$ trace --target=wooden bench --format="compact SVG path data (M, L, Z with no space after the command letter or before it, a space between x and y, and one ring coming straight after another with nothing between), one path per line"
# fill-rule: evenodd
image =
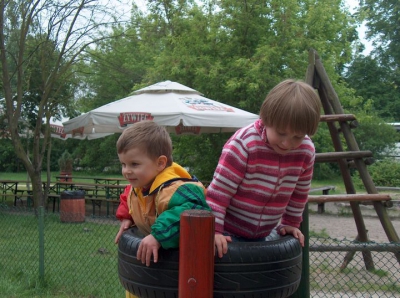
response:
M3 203L5 199L9 197L14 198L14 205L15 207L16 203L17 200L21 200L21 196L19 194L11 193L7 193L3 194L0 194L0 197L2 197Z
M387 194L341 194L337 195L308 195L308 202L321 204L329 202L359 202L363 204L371 204L378 201L382 202L384 207L389 207L393 206L391 201L391 197Z
M53 193L51 193L47 195L47 199L48 201L52 200L53 209L52 207L53 214L55 211L55 207L57 203L57 212L59 212L60 200L60 195ZM33 197L32 191L27 191L27 194L25 195L27 199L27 205L29 208L32 204L33 205L32 197Z
M323 196L324 195L328 195L330 190L335 190L336 188L335 186L329 185L327 186L318 187L314 188L311 188L309 192L311 193L314 192L322 191ZM321 214L325 212L325 202L322 202L318 203L318 213ZM310 195L307 197L310 198ZM309 201L310 203L310 200Z
M119 200L111 199L108 198L104 196L98 196L94 197L85 197L86 202L87 201L91 201L92 205L92 216L94 217L96 213L96 208L97 206L99 210L98 213L100 217L101 215L101 207L103 202L105 202L107 205L107 211L106 215L109 216L109 210L110 204L112 204L113 210L113 214L115 214L116 208L119 204Z
M400 191L400 187L394 187L380 186L376 186L376 189L382 191Z
M13 193L1 194L2 197L13 197L14 199L14 206L17 206L17 201L19 200L21 201L21 205L23 205L23 203L22 199L26 197L26 201L27 207L33 206L32 196L33 197L32 191L24 190L18 190L15 194ZM58 207L57 211L59 211L59 203L60 195L54 194L48 194L48 201L51 200L53 201L53 214L55 211L55 207L57 202Z
M24 195L25 190L17 190L17 192L15 193L10 193L0 194L4 201L4 199L9 197L14 199L14 206L17 206L17 201L19 200L21 202L21 206L23 203L22 198L26 197L27 199L33 195L29 194Z

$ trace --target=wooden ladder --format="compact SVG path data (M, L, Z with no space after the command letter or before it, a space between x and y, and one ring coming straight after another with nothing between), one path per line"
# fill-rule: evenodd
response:
M367 165L371 163L372 152L368 151L360 151L357 142L351 129L356 128L358 124L355 116L351 114L345 114L338 97L329 79L322 63L318 55L312 48L309 52L309 63L306 75L306 82L312 86L317 90L322 103L325 115L321 116L321 122L327 123L335 151L328 153L316 153L316 162L337 162L339 166L346 190L346 194L340 195L327 195L317 196L309 195L309 202L315 202L320 203L327 202L348 201L351 207L358 233L356 240L360 242L368 242L368 236L364 221L359 204L362 202L371 202L378 216L384 230L390 242L400 242L399 237L396 232L385 208L386 204L391 198L387 195L379 194L367 169ZM367 194L357 194L352 179L349 165L353 165L357 169L359 173ZM374 265L370 251L366 250L362 252L367 271L374 269ZM342 144L341 135L343 135L348 151L345 151ZM400 252L394 252L395 256L400 264ZM349 252L344 261L351 259L353 253Z

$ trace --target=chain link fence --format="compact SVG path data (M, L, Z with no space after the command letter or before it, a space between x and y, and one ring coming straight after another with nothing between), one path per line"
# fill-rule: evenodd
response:
M86 215L82 222L64 222L60 220L60 213L45 212L41 222L41 216L35 215L32 209L0 205L0 297L124 297L125 293L119 281L117 267L117 246L113 242L120 223L112 216L91 216L91 206L87 206ZM395 255L400 253L400 243L372 243L362 244L345 239L340 240L327 237L311 237L310 242L310 287L311 297L400 297L400 271L399 262ZM44 239L43 244L38 239Z
M8 207L4 205L0 207L0 220L1 224L0 237L0 297L7 297L41 296L50 297L124 297L125 293L118 279L117 260L117 247L114 243L114 238L119 226L119 221L112 216L108 217L96 217L86 216L83 222L61 222L59 213L48 212L44 214L43 228L40 223L40 216L34 214L32 209L16 207ZM43 248L39 240L42 229L44 242Z
M398 256L400 255L400 243L379 243L373 242L363 243L346 239L336 239L328 237L312 237L310 240L310 251L309 255L310 269L310 289L311 297L369 297L385 297L389 298L400 297L400 268Z

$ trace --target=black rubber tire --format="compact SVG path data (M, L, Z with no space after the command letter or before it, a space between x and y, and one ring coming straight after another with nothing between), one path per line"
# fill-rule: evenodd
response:
M277 236L276 239L263 242L229 242L228 253L222 258L215 257L214 274L214 298L247 298L266 297L270 298L277 297L281 298L290 296L296 291L300 283L302 260L302 250L298 240L291 236ZM118 245L118 268L120 281L126 290L142 298L178 298L179 263L179 249L159 250L159 261L147 267L136 260L136 253L142 238L137 234L137 229L133 228L123 233Z

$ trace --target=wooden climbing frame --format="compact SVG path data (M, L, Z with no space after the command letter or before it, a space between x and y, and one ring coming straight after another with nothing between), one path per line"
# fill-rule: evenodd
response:
M364 221L359 204L362 202L371 202L378 216L384 230L390 242L400 242L397 234L389 217L385 207L391 198L387 195L379 194L377 189L367 169L367 165L371 163L372 152L368 151L360 151L358 144L351 129L357 127L358 123L356 117L351 114L345 114L338 97L329 79L322 63L318 55L312 48L309 52L309 63L306 75L306 82L316 89L320 97L324 112L321 121L327 123L335 151L328 153L316 153L316 162L337 162L339 166L346 190L346 194L340 195L335 195L309 196L309 201L318 203L327 202L348 201L351 207L358 233L356 240L360 242L367 242L369 241ZM352 179L350 171L352 167L356 168L359 173L367 194L357 194ZM362 251L365 265L368 271L374 269L374 265L370 251ZM344 150L341 137L343 135L348 151ZM395 256L400 264L400 252L394 252ZM350 256L346 256L347 261Z

